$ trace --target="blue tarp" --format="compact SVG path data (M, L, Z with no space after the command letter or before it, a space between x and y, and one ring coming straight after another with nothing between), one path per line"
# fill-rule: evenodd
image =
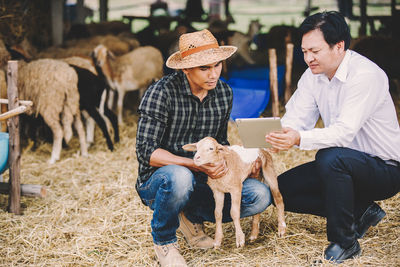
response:
M253 68L245 68L232 70L228 75L229 79L225 81L232 87L233 93L233 106L231 115L231 119L235 120L237 118L255 118L260 116L267 106L270 98L269 68L265 67L255 67ZM285 71L284 66L278 66L278 92L279 96L282 96L284 91L284 75Z

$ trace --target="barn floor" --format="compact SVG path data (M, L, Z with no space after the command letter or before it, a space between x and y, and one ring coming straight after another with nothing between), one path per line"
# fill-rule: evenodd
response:
M68 147L63 149L60 161L53 165L45 163L50 158L51 144L41 144L35 152L29 149L32 144L23 149L21 167L21 183L46 185L47 195L44 199L22 197L21 203L23 210L23 215L14 215L6 212L8 196L0 195L0 266L156 266L150 226L152 212L142 204L134 188L138 167L135 151L135 139L138 116L134 110L128 108L124 115L126 122L121 128L121 142L115 146L115 152L108 151L100 130L96 129L95 145L90 148L88 158L81 157L78 153L78 141L75 136ZM288 229L286 236L280 239L277 235L276 209L270 206L262 215L260 238L240 249L235 247L234 227L232 223L224 224L225 237L220 250L198 250L189 248L182 236L178 234L178 240L183 254L190 266L311 266L315 260L322 259L324 249L328 244L326 239L325 220L315 216L290 213L286 213ZM362 256L346 262L345 266L400 266L400 194L390 199L379 203L388 214L377 227L373 227L360 242L363 251ZM313 159L315 151L306 152L294 149L273 155L276 170L279 174L292 167ZM229 137L232 144L239 143L236 129L230 124ZM241 220L243 229L248 238L250 231L250 218ZM214 236L214 224L207 222L205 231L210 235ZM316 266L330 266L328 262L323 261ZM2 176L8 180L8 170Z

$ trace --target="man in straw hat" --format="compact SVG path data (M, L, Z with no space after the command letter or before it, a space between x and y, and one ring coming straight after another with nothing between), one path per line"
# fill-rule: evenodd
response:
M224 175L227 170L223 163L196 166L193 161L193 152L183 151L182 146L189 143L194 143L207 136L214 137L220 144L228 145L227 130L232 104L233 93L230 87L219 79L222 67L222 61L231 56L237 49L232 46L219 46L217 41L207 29L182 35L179 40L179 50L168 58L166 65L178 71L164 77L148 88L140 104L138 111L140 115L137 132L136 151L139 164L139 174L136 186L139 195L144 203L154 211L151 225L155 251L161 266L186 266L185 261L178 251L176 229L180 230L191 247L207 249L213 247L213 240L203 232L203 221L215 221L214 214L215 203L212 192L206 182L208 176L216 179ZM244 181L241 208L241 217L250 216L261 212L271 204L270 192L267 186L255 179L250 178ZM230 212L230 198L227 194L224 209L223 222L231 221Z
M374 226L385 216L385 212L373 201L386 199L396 195L400 189L400 130L393 101L389 92L388 78L382 69L366 58L355 52L348 49L351 37L346 21L340 13L332 11L319 13L306 18L299 28L302 34L302 48L305 60L309 67L298 82L298 87L286 106L286 112L282 119L283 132L275 132L266 136L266 141L272 144L274 151L286 150L294 146L307 150L319 149L314 160L289 170L278 177L279 187L284 199L286 209L293 212L306 213L327 217L327 236L330 243L325 250L325 259L338 263L359 255L361 251L358 239L362 238L370 226ZM314 128L320 115L323 121L325 128Z

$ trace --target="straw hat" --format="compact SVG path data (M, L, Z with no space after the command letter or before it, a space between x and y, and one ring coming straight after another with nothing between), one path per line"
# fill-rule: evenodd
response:
M237 49L236 47L232 46L219 46L217 41L215 37L206 28L204 30L185 34L181 35L179 41L179 50L170 56L165 64L170 68L175 69L179 69L190 68L207 65L216 62L229 58Z

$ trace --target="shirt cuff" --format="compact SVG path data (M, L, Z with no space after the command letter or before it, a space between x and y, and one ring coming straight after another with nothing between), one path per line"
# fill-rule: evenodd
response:
M302 150L311 150L315 149L313 145L314 138L313 137L312 133L309 131L299 131L300 137L300 143L299 148Z

